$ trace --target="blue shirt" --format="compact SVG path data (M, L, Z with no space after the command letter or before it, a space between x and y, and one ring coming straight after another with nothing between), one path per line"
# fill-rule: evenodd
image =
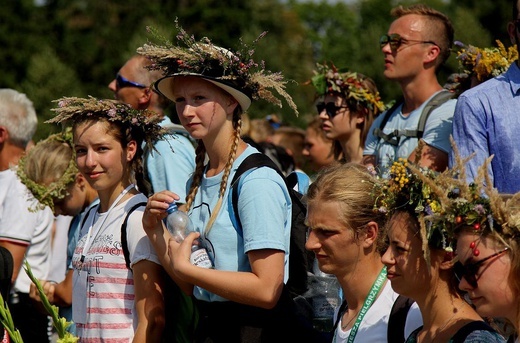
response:
M172 191L180 197L180 202L184 203L186 198L186 183L193 173L195 169L195 150L193 145L189 139L181 134L176 133L175 125L166 116L160 124L163 128L171 129L171 133L167 135L162 139L156 142L154 146L155 150L147 152L145 159L146 173L152 186L154 192L158 192L164 190Z
M214 263L215 269L220 270L250 272L251 268L247 254L250 250L271 249L285 251L285 282L288 278L288 265L292 208L291 200L284 181L276 171L267 167L258 168L243 176L238 199L238 210L242 225L242 230L240 234L233 225L229 211L232 207L230 184L239 165L250 154L258 152L255 148L249 146L234 162L228 179L228 183L220 211L211 229L206 233L206 226L216 205L223 172L209 178L204 174L200 185L189 213L194 229L201 233L201 243L208 251L210 258ZM197 299L207 301L225 301L226 299L195 285L193 294Z
M461 94L458 100L453 121L453 136L461 157L466 157L475 152L475 156L466 165L467 180L475 180L479 168L489 156L494 155L488 170L490 176L493 181L493 185L500 193L515 193L520 191L520 183L518 179L520 175L520 70L516 63L513 63L506 73L485 82ZM450 156L450 168L454 163L453 152Z
M418 138L414 137L400 137L398 146L391 145L378 136L374 135L374 130L380 126L386 114L386 112L379 115L372 124L367 136L363 155L375 155L377 168L384 177L388 177L388 171L394 161L399 158L403 158L407 159L418 145ZM452 131L452 120L456 102L456 99L451 99L434 109L431 113L426 123L422 139L428 145L447 153L451 152L451 147L449 138ZM393 113L391 114L382 131L386 134L390 134L396 130L400 131L405 130L417 130L422 111L428 102L437 92L407 116L403 116L402 111L402 105L397 107Z

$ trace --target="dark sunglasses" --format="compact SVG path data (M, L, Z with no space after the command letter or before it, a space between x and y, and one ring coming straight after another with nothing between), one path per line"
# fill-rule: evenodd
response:
M381 49L388 44L390 44L390 48L395 53L402 44L406 44L408 42L412 42L416 44L432 44L438 46L435 42L431 41L427 41L407 39L402 37L398 34L394 33L389 35L388 34L382 35L380 39L380 47Z
M116 76L116 85L117 89L120 89L126 87L130 87L145 88L149 87L147 86L146 85L131 81L125 78L118 73Z
M324 102L316 103L316 107L319 115L324 109L329 118L330 119L334 118L338 113L338 111L342 108L348 108L348 106L336 106L334 102L329 102L325 104Z
M478 272L483 263L491 259L500 255L509 249L507 248L504 249L485 258L474 263L469 264L464 266L461 262L456 262L454 266L454 273L456 277L459 282L464 278L472 288L478 288L477 277Z

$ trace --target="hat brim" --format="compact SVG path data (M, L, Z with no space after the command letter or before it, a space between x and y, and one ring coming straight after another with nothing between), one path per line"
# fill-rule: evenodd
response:
M169 99L174 101L173 90L172 90L175 77L182 76L192 76L199 77L209 82L222 89L228 93L236 99L244 113L250 106L252 101L251 98L244 93L230 85L226 81L203 75L194 73L177 73L175 74L169 75L159 79L154 84L154 89L159 93Z

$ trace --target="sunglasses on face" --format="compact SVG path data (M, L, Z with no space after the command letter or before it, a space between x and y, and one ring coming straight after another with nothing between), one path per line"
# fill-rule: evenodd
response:
M460 283L463 277L472 288L478 288L477 277L479 270L483 263L491 259L500 255L509 249L507 248L504 249L485 258L474 263L469 264L464 266L461 262L456 262L454 266L454 272L457 279Z
M325 104L324 102L321 102L316 104L316 106L318 113L319 114L323 112L324 109L329 118L330 119L334 118L338 113L338 111L342 108L348 108L348 106L336 106L334 102L329 102Z
M135 82L129 80L125 78L118 73L116 76L116 85L117 89L128 87L146 88L149 86Z
M391 47L392 52L396 52L401 45L410 42L417 44L432 44L437 46L436 42L430 41L416 40L403 38L399 35L400 34L394 33L389 35L387 34L381 36L380 41L380 49L384 48L387 44L390 44L390 49Z

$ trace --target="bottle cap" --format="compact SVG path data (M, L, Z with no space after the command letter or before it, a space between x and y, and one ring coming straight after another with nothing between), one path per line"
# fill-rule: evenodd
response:
M169 206L166 210L168 214L170 214L178 210L178 207L176 202L175 201L171 203L170 202Z

